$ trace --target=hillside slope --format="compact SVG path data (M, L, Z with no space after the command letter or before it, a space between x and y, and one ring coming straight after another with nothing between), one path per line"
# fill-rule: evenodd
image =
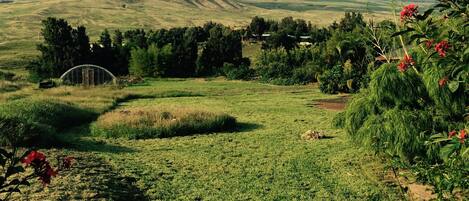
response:
M211 20L235 27L245 26L253 16L259 15L264 17L277 19L288 16L305 19L320 25L328 24L340 18L345 11L357 11L368 12L367 16L380 19L390 16L391 0L318 0L314 1L306 0L286 0L282 1L272 0L46 0L16 0L6 3L0 3L0 68L20 66L16 61L23 61L36 54L35 45L41 40L40 36L41 20L51 16L64 18L75 26L79 24L86 26L90 35L94 40L103 29L122 29L143 28L148 29L167 28L177 26L189 26L200 25Z

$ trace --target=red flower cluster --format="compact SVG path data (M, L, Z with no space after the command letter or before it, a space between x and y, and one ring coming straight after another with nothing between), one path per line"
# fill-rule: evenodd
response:
M46 159L45 155L43 153L35 151L31 151L25 158L21 159L21 162L27 165L31 165L32 163L34 164L38 164L43 163Z
M410 4L406 6L405 6L401 12L400 14L401 20L402 21L404 21L413 17L418 13L418 6L417 6L414 4Z
M44 185L50 184L51 180L51 178L56 176L58 173L58 171L53 169L50 164L46 159L45 155L43 153L36 151L31 151L26 157L21 160L22 163L26 164L26 166L27 166L31 165L34 169L35 171L35 175L39 177L39 179L43 184Z
M398 64L398 67L399 71L404 72L407 70L410 65L415 65L415 61L413 60L411 56L407 55L405 55L403 60Z
M466 132L463 128L463 130L461 130L459 134L459 138L461 143L465 143L464 142L466 138Z
M436 43L435 49L438 53L440 56L441 57L446 57L446 53L447 51L450 47L449 43L445 40L442 41L437 44Z
M439 86L442 87L443 87L447 84L448 78L449 77L445 77L439 80Z
M463 129L459 132L459 136L457 136L462 144L463 143L464 143L467 136L466 131L467 130ZM448 134L448 138L450 139L456 136L457 134L457 132L453 130L454 131L449 132Z

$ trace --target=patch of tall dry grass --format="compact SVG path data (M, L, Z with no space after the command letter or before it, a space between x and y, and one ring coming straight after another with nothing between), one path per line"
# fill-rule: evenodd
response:
M124 137L132 139L163 138L168 137L205 133L224 131L234 129L236 125L236 119L226 114L202 111L186 108L170 108L148 107L135 108L121 109L106 113L100 117L92 126L92 130L94 134L101 135L108 137Z

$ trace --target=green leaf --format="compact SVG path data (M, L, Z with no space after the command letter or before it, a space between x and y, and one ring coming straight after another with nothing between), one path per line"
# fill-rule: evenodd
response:
M430 9L426 11L425 12L423 15L424 19L428 19L426 18L431 15L433 13L434 9Z
M402 35L409 32L416 30L412 28L407 28L406 30L400 31L393 34L392 35L391 37L395 37L401 35Z
M464 149L463 150L461 156L463 157L467 154L469 153L469 148L467 147Z
M463 54L469 54L469 46L464 52Z
M31 185L29 181L25 180L23 180L22 182L21 180L21 185L30 186Z
M448 85L448 87L452 93L456 92L458 90L459 86L459 82L457 81L450 81Z
M17 166L13 167L9 167L7 170L6 175L8 177L15 174L19 173L24 172L24 168L21 166Z
M0 147L0 154L6 157L6 156L10 155L7 153L9 152L4 149L1 149Z

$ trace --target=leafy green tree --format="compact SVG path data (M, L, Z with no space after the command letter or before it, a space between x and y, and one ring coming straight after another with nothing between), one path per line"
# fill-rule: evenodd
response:
M136 48L131 51L130 68L129 70L132 75L144 77L160 77L164 76L166 71L171 67L172 59L173 61L172 47L170 44L166 45L159 49L155 44L151 44L148 49Z
M197 75L202 76L209 75L213 75L221 72L221 70L225 62L234 64L238 65L242 58L242 46L241 37L240 33L220 25L213 27L210 31L210 36L203 49L202 52L197 61Z
M42 34L44 38L44 42L37 47L41 54L38 59L32 62L29 66L32 76L38 79L54 77L58 77L63 73L76 65L86 63L89 57L89 39L86 33L86 29L83 27L79 27L74 29L63 19L52 18L50 17L42 21L43 28L42 29Z
M257 35L258 39L261 39L263 34L265 33L268 28L266 23L265 19L261 17L255 16L252 20L249 26L249 29L253 34Z

